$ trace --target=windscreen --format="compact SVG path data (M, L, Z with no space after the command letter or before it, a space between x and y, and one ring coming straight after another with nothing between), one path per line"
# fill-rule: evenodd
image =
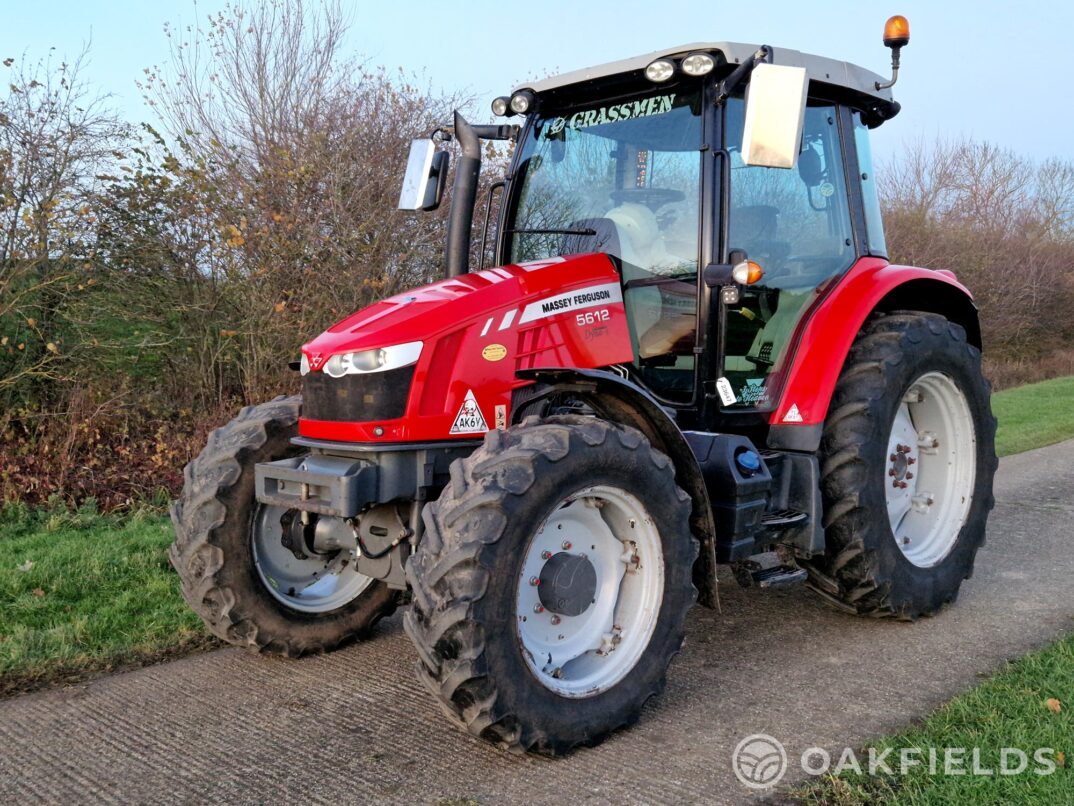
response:
M545 113L536 118L522 143L516 176L521 184L506 240L508 261L518 262L565 254L603 251L621 258L627 310L630 317L636 364L655 391L673 399L687 395L691 388L696 321L696 279L699 257L700 150L702 129L699 89L664 86L638 95Z

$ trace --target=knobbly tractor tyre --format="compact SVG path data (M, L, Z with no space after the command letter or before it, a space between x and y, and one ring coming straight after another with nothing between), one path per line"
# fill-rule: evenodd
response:
M509 430L489 432L482 447L451 467L451 480L438 500L425 508L426 533L406 569L414 599L403 623L419 654L418 674L452 720L474 735L512 750L560 755L579 745L593 745L614 730L635 723L644 704L664 688L667 666L683 644L685 615L697 596L690 577L698 546L689 529L690 499L675 483L672 462L652 447L640 432L593 418L555 417L544 420L532 418Z
M984 542L987 517L993 505L992 485L997 463L994 446L996 423L990 408L990 387L982 373L980 351L969 343L963 328L936 314L904 311L872 319L862 330L852 348L835 389L821 443L821 480L827 553L809 563L810 585L832 603L855 614L913 619L933 614L956 598L962 582L971 576L976 552Z
M261 405L244 408L229 424L212 432L205 448L185 469L185 486L171 513L177 537L168 554L180 577L183 596L215 635L232 644L290 657L327 651L361 635L396 608L398 594L379 581L360 575L344 552L315 553L305 542L299 513L259 504L254 496L255 464L296 455L290 439L296 435L301 397L280 397Z

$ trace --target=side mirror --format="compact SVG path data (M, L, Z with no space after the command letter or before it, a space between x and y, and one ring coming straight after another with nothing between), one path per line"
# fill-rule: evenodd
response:
M437 209L442 199L449 165L449 154L445 151L438 151L434 142L430 138L412 141L398 205L399 209L431 211Z
M803 68L760 63L753 69L747 90L742 155L745 164L767 167L793 168L796 164L802 137L808 85L807 71Z

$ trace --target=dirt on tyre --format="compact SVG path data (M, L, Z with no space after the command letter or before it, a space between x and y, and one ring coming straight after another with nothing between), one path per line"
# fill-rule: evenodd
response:
M977 551L984 542L986 521L993 504L992 485L997 463L994 446L996 423L990 408L990 387L982 372L980 351L968 342L963 328L933 313L901 311L871 319L857 337L838 381L825 425L820 450L821 480L827 553L808 562L811 587L839 608L858 614L912 619L933 614L956 598L962 581L970 577Z
M176 537L168 555L180 578L183 596L213 634L233 644L291 657L326 651L364 634L380 619L394 611L400 594L380 582L359 574L339 556L314 554L296 541L289 549L286 523L296 535L301 526L298 514L260 505L254 495L254 465L295 455L290 439L296 435L301 399L295 395L244 408L234 420L213 432L201 453L186 467L184 489L171 511Z
M437 502L425 507L426 534L406 567L414 598L403 624L419 653L418 674L452 720L474 735L513 750L560 755L579 745L594 745L611 732L636 721L644 704L664 688L667 666L683 645L685 615L697 596L690 573L699 548L689 528L690 499L675 483L673 465L637 431L594 418L571 416L528 420L506 431L489 431L481 448L451 467L451 480Z

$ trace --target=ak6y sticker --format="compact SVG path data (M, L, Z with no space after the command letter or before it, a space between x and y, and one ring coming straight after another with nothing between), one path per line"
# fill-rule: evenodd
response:
M454 434L484 433L489 430L480 408L471 389L467 391L464 401L454 421L449 433Z

